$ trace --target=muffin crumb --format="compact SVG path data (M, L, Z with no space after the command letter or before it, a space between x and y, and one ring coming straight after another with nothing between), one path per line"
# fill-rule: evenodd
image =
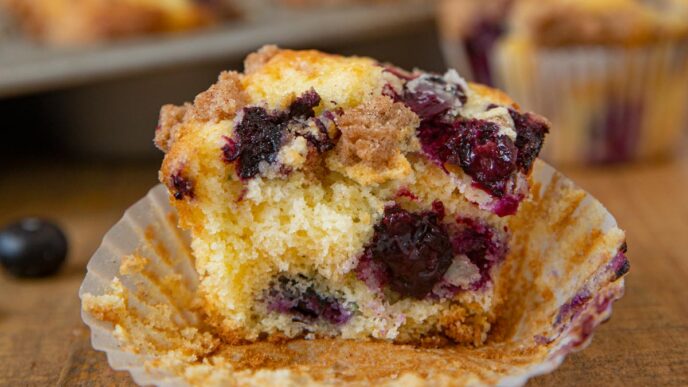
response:
M120 273L124 275L128 275L132 274L141 273L145 268L148 264L148 260L144 257L138 254L131 254L123 257L122 262L120 266Z

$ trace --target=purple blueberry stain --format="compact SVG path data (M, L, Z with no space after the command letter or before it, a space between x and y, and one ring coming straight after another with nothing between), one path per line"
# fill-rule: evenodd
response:
M354 270L356 277L367 285L369 289L378 291L388 284L389 280L388 271L384 263L373 259L371 249L367 248L359 259L358 263Z
M471 285L473 290L478 290L484 287L491 279L491 269L496 265L502 262L506 256L507 250L507 245L505 241L497 235L496 230L491 226L479 220L475 219L459 217L457 220L457 225L455 230L451 230L452 236L451 240L453 252L457 255L461 254L466 256L472 263L478 267L480 275L480 279Z
M170 180L172 187L172 194L176 200L182 200L186 198L193 199L195 196L194 189L194 185L193 181L188 178L184 176L182 169L180 169L170 176Z
M630 269L630 262L625 255L627 251L627 245L625 241L615 255L611 261L608 266L608 270L614 273L613 276L613 280L616 280L627 274Z
M535 335L533 338L536 344L541 345L547 345L553 342L555 340L553 339L541 334L537 334L539 335Z
M520 203L525 196L517 194L507 194L496 201L492 207L492 212L501 217L512 215L514 215L517 211Z
M312 285L308 285L308 278L302 275L295 278L281 276L276 279L266 293L265 298L268 310L293 316L294 321L310 323L320 320L335 325L342 325L349 321L353 313L347 309L343 305L335 296L323 294L316 291Z
M599 315L607 310L608 310L613 300L613 298L602 295L599 295L595 301L596 311Z
M432 202L432 210L436 215L437 213L437 218L440 220L444 219L444 218L446 214L446 210L444 205L442 201L438 200L436 200Z
M398 198L404 197L407 198L412 201L418 201L419 198L414 194L407 188L403 187L397 191L396 196Z
M596 325L594 317L591 315L586 317L583 321L580 326L580 336L576 343L580 345L586 342L591 336L593 332Z
M560 308L555 321L555 325L558 325L566 321L572 320L583 308L591 299L591 294L587 289L583 289L578 292L567 302L563 304Z
M422 213L411 213L396 205L386 207L383 219L374 227L375 231L371 243L367 246L356 270L357 276L368 284L388 284L391 289L403 296L421 299L428 295L435 284L439 282L450 266L453 258L449 236L445 227L439 222L437 213L430 211Z

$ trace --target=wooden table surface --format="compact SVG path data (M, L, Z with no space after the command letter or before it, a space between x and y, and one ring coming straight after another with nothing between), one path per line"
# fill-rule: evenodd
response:
M88 333L80 319L77 292L83 277L87 261L98 246L103 235L121 216L123 211L156 183L156 164L150 163L88 166L41 163L0 168L0 225L27 214L53 218L63 225L71 242L68 265L57 277L43 280L17 280L0 273L0 385L15 386L53 385L96 386L104 385L133 386L128 373L111 371L103 354L91 349ZM627 232L631 270L626 280L626 296L615 305L612 319L598 330L591 346L584 351L570 356L556 372L530 381L531 386L618 385L688 385L688 158L682 157L675 161L655 164L564 171L604 203Z

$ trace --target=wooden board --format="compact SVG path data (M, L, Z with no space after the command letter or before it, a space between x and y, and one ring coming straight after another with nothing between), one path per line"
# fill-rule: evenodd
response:
M52 217L64 226L71 242L69 264L58 277L37 281L20 281L0 273L0 385L19 386L64 385L69 386L134 385L127 373L111 371L103 354L91 348L87 332L80 320L77 292L88 260L104 234L121 216L122 212L156 183L157 165L149 163L124 166L35 165L16 167L0 171L0 224L30 214ZM625 385L688 385L688 157L674 162L595 169L564 170L568 175L606 204L628 234L629 255L632 267L627 279L627 292L623 300L616 304L612 320L600 328L589 348L568 358L559 370L530 382L531 386Z

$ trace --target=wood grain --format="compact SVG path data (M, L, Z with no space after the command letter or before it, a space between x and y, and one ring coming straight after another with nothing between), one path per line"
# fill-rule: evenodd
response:
M16 280L4 274L0 274L0 385L21 386L63 385L68 386L133 386L128 374L111 370L104 355L91 348L87 332L80 320L77 292L88 260L97 247L103 235L121 216L123 211L156 183L157 166L154 162L130 165L37 165L14 167L0 172L0 225L27 214L54 218L66 229L71 243L69 264L57 277L38 281ZM645 165L564 170L568 175L603 202L628 232L629 256L632 266L626 281L626 297L616 304L612 319L599 329L590 348L570 356L556 372L531 380L531 386L624 385L688 385L688 231L688 158L683 157L676 161Z

